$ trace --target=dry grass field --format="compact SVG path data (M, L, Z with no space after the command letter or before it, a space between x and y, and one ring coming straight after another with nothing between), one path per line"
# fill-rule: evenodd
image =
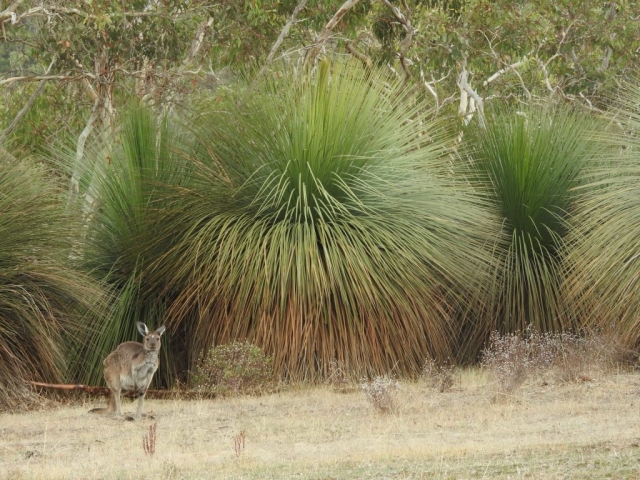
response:
M539 478L543 479L640 478L640 375L633 373L603 374L578 383L530 382L508 397L496 398L493 385L480 370L466 371L450 392L441 393L422 382L402 383L396 413L384 415L376 412L360 389L341 394L330 386L297 388L266 396L189 401L147 400L146 407L156 418L132 422L87 414L88 409L100 403L96 398L24 413L0 415L0 479L281 479L385 479ZM144 453L143 438L153 423L157 423L154 454ZM126 402L125 412L132 412L136 405Z

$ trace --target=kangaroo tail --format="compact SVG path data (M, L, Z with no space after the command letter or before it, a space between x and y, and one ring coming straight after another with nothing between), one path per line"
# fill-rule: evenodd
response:
M95 408L90 410L89 413L97 413L101 414L115 412L115 398L113 392L111 392L109 403L107 407L99 408Z
M109 412L109 409L107 408L96 408L89 410L89 413L98 413L100 414Z

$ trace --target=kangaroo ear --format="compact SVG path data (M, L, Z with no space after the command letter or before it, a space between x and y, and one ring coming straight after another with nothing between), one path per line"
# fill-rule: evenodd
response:
M157 333L161 336L164 332L166 328L165 327L164 325L156 329L156 333Z
M146 336L149 332L147 327L144 323L140 322L137 322L137 326L140 333L144 336Z

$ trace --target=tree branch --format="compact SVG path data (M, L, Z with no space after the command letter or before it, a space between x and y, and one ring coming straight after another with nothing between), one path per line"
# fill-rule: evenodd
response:
M524 64L528 59L526 54L521 60L505 67L499 70L492 75L483 82L482 86L485 87L490 83L494 81L506 72L510 70L514 70Z
M16 116L9 126L0 134L0 144L11 134L11 132L15 129L17 125L28 112L31 108L37 98L42 92L46 83L46 80L41 80L37 88L30 97L29 99L21 109ZM55 58L50 64L45 72L45 76L49 73L55 62Z
M207 20L202 22L197 28L194 40L192 42L189 54L187 56L183 61L179 71L183 70L189 66L200 50L204 41L205 35L208 28L210 28L214 21L214 17L209 17Z
M299 13L303 10L306 5L308 0L300 0L300 1L295 8L286 24L284 26L281 32L276 41L272 47L266 59L264 64L259 73L260 77L264 72L267 67L272 61L289 31L291 27L295 22Z
M12 77L4 80L0 80L0 85L8 85L13 83L22 81L29 82L37 81L60 80L77 80L85 76L78 76L74 77L65 75L43 75L41 76L28 76Z
M482 97L472 88L468 81L468 71L466 68L466 58L462 65L462 71L458 74L457 83L461 93L461 98L459 110L459 114L463 115L465 124L469 122L476 109L476 104L479 114L481 123L484 124L484 105ZM471 100L467 99L470 95Z
M80 190L80 179L79 166L84 155L84 148L87 140L94 126L94 124L98 116L98 112L100 105L100 100L99 96L96 96L91 113L83 130L79 136L76 148L76 164L70 183L70 194L78 194Z
M345 46L348 52L357 59L361 61L365 67L369 68L373 68L373 62L371 58L356 49L351 41L347 40L345 43Z
M98 16L86 12L76 8L70 8L53 5L46 6L42 5L32 8L21 14L16 14L15 10L24 0L18 0L5 10L0 13L0 24L10 20L12 24L17 24L22 20L30 17L39 16L45 16L49 17L56 14L76 15L86 19L96 19ZM172 15L160 12L150 11L129 11L109 13L99 16L100 19L130 17L134 18L153 17L169 19L174 19L179 16L198 10L198 8L186 9L177 14Z
M391 4L389 0L381 0L391 11L395 18L403 27L406 33L405 37L400 44L400 50L398 53L401 65L405 73L405 81L412 77L409 67L410 61L407 56L413 40L413 37L416 31L414 27L412 26L410 18L411 13L405 0L403 3L406 11L406 15L401 12L397 7Z
M440 107L439 103L439 99L437 93L431 84L425 78L423 69L421 67L420 72L420 77L423 84L427 90L434 98L436 106L436 111L439 111Z
M45 81L41 81L37 88L30 97L29 99L18 113L11 123L0 135L0 143L3 143L6 138L13 132L17 125L28 112L31 108L37 98L42 92L46 83Z
M67 391L80 391L93 396L108 396L112 394L108 387L90 386L79 384L51 384L33 381L29 381L28 383L34 387L60 390ZM189 399L212 398L216 398L216 393L204 392L193 390L183 390L179 391L171 390L146 390L146 397L156 399ZM123 396L129 398L137 398L138 392L136 391L121 392Z
M188 53L176 71L172 72L169 83L185 74L193 74L197 75L201 69L201 65L194 71L188 71L187 69L191 64L201 49L205 39L208 30L214 22L214 18L209 16L206 20L202 21L197 28ZM161 87L157 83L150 87L146 93L142 96L142 103L146 102L161 91ZM173 102L173 96L169 95L165 100L164 108L170 109ZM143 82L148 76L148 71L154 67L145 64L143 71ZM140 87L140 91L144 90Z
M0 24L4 24L4 21L11 20L12 24L16 23L18 18L15 11L19 5L23 3L24 0L16 0L16 1L4 10L5 11L0 12Z
M325 26L314 43L308 51L306 60L309 61L315 59L323 45L328 39L330 36L332 31L348 11L356 5L360 0L347 0L337 11Z
M613 50L610 45L605 45L605 52L599 68L600 71L606 71L609 67L610 62L613 52ZM610 2L609 7L605 14L605 21L611 22L616 18L617 14L617 6L615 2Z

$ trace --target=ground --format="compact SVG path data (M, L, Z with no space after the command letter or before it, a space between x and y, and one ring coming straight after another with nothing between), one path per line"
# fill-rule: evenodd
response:
M133 422L86 413L101 402L96 398L25 413L0 415L0 479L237 479L387 479L539 478L543 479L640 478L640 376L636 373L608 373L574 383L532 381L509 396L496 396L495 386L485 374L476 370L462 373L462 379L450 392L440 393L425 382L402 382L397 413L378 414L362 392L355 388L345 394L330 386L290 388L272 395L193 401L148 400L144 407L156 417ZM143 438L153 423L157 423L155 454L146 454L143 448ZM125 402L124 411L134 412L135 404Z

